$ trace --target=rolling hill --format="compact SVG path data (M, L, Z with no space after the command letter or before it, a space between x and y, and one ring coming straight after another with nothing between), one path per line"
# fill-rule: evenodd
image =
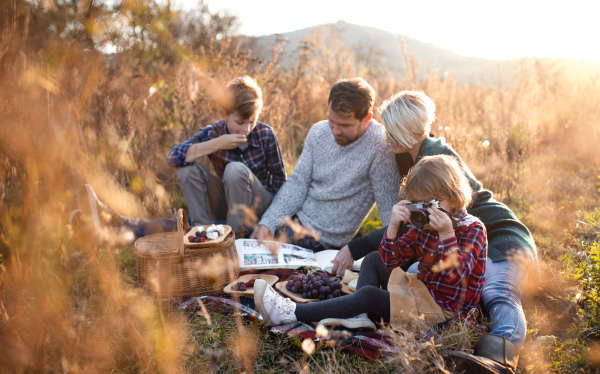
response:
M279 61L285 66L291 66L295 64L300 43L318 34L325 41L337 40L349 51L354 53L357 61L368 61L372 64L374 58L390 71L397 77L405 76L406 70L400 39L404 42L406 52L413 60L418 62L418 72L421 77L432 71L436 71L442 75L453 71L459 82L466 83L505 84L516 73L520 60L492 60L462 56L452 51L405 36L401 36L375 28L338 21L337 23L321 25L282 34L274 34L256 37L243 37L242 48L251 49L254 57L269 59L272 55L273 48L282 40L287 40Z

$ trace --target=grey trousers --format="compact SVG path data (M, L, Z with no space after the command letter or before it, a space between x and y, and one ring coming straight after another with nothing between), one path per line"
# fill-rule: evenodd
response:
M213 175L198 162L190 166L177 168L177 174L189 211L193 226L210 224L217 220L226 220L227 225L231 226L237 238L247 233L241 232L249 225L247 220L245 225L242 219L246 218L252 221L257 221L269 206L275 194L267 190L247 166L240 162L232 162L226 165L222 181Z

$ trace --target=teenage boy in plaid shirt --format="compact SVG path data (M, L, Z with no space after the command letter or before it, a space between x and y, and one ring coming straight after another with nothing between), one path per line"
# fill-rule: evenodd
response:
M286 175L278 140L272 128L258 120L262 107L262 98L260 89L252 78L246 76L233 79L228 84L225 90L225 96L221 106L224 113L224 118L202 129L188 140L174 147L169 153L167 159L170 165L177 167L177 173L189 210L193 225L201 225L225 219L238 238L242 234L243 228L241 212L236 206L244 206L252 209L259 219L271 203L275 194L286 180ZM212 174L196 161L208 155L217 176Z
M242 223L242 213L238 206L249 208L260 218L271 202L275 194L286 180L285 169L278 140L272 128L258 120L263 105L261 90L252 78L246 76L233 79L227 85L218 103L223 113L223 119L203 128L188 140L174 147L167 156L168 164L177 167L177 173L188 207L193 226L212 223L216 220L225 220L232 228L237 238L246 233ZM120 241L127 242L153 233L177 231L176 220L172 218L150 220L142 219L132 219L119 215L100 202L91 186L84 184L80 197L80 208L72 212L68 220L76 232L87 238L90 226L94 229L100 246L106 238L115 237L114 233L132 232L134 235L119 235ZM217 175L212 174L197 161L207 155Z

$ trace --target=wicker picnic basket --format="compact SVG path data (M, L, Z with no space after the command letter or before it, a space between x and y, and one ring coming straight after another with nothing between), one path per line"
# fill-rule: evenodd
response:
M149 287L161 297L197 296L209 293L220 293L226 285L238 278L239 274L239 262L235 244L235 237L232 231L220 242L200 248L188 248L184 243L184 236L190 229L184 209L180 209L177 214L178 222L178 232L153 234L139 239L134 243L138 284L144 287Z

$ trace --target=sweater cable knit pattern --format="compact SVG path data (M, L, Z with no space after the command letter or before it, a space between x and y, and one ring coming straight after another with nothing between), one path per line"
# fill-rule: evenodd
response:
M304 227L316 229L320 233L319 240L325 246L338 248L346 244L356 233L376 201L383 226L388 224L393 206L398 200L398 194L400 179L390 147L385 142L385 135L381 127L376 121L372 120L364 134L349 145L343 146L337 144L326 120L317 123L311 128L305 140L303 151L291 175L278 192L269 208L264 214L259 224L268 227L273 234L281 227L284 218L297 215Z

